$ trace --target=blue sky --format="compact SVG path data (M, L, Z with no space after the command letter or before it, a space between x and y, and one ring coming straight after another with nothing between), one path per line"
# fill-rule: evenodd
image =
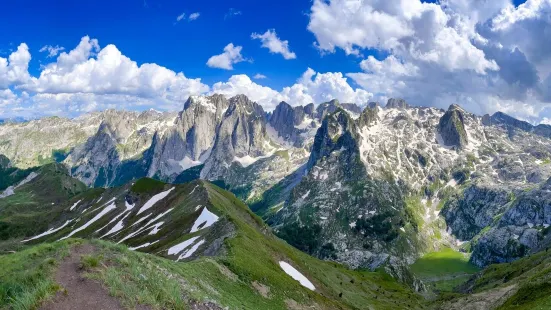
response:
M99 40L100 45L114 44L127 56L139 63L153 62L176 71L183 71L188 77L200 77L208 84L227 79L233 74L244 73L252 76L259 72L270 78L262 82L268 86L279 89L294 82L309 66L321 72L330 71L356 71L361 58L346 57L342 51L322 56L313 45L315 36L306 30L309 20L307 14L311 5L310 1L294 1L290 0L274 1L179 1L147 0L88 1L60 0L52 2L22 0L8 2L0 14L0 26L4 29L14 29L2 35L1 48L5 50L25 41L33 51L47 45L59 45L67 48L75 46L83 35L88 35ZM298 55L297 59L288 62L280 56L271 54L250 37L253 32L262 33L269 29L275 29L279 37L289 41L292 51ZM229 42L243 46L243 56L254 59L252 63L244 62L236 65L233 71L208 68L205 64L210 56L220 53ZM182 13L189 14L200 11L200 18L192 22L184 21L174 24L176 17ZM41 61L45 61L46 55L34 53L31 65L31 73L38 74ZM242 13L225 18L231 8ZM25 11L24 15L9 13Z
M142 110L150 107L162 110L179 110L188 96L218 92L228 96L244 93L270 111L282 99L293 105L322 102L333 98L363 104L372 100L384 102L390 97L402 97L415 105L427 105L445 108L452 103L458 103L476 114L491 113L500 110L531 122L551 122L551 42L542 39L551 25L547 17L551 12L551 0L445 0L441 1L397 0L228 1L114 0L80 1L69 0L43 1L20 0L4 2L0 16L0 115L35 117L53 114L71 116L107 108ZM272 29L277 33L277 44L288 40L288 52L297 56L286 59L282 53L273 53L258 39L251 39L253 32L261 35ZM240 51L232 70L222 65L207 66L207 60L221 53L230 42ZM75 52L77 62L62 63L62 53ZM41 49L48 46L64 48L50 56ZM155 64L155 68L141 68L142 64ZM198 18L189 20L192 13L200 13ZM254 79L257 74L265 75L266 79ZM103 61L97 61L102 53L107 55Z

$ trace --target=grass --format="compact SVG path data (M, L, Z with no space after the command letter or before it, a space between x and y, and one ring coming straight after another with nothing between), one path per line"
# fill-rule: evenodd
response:
M450 248L444 248L437 252L428 253L411 265L411 271L418 277L431 287L437 291L445 292L449 292L459 285L467 281L471 275L479 271L479 268L469 263L469 258L466 254L458 252Z
M103 258L101 255L83 255L81 258L81 267L84 269L89 270L95 268L99 266L100 262Z
M0 255L0 298L0 309L34 309L38 307L42 301L53 295L60 288L53 279L53 275L58 261L69 255L69 248L74 245L81 242L77 240L69 240L69 241L50 244L43 244L29 248L17 253L4 255Z
M157 193L163 190L166 184L166 183L154 179L148 178L142 178L135 182L131 189L133 192L138 193L149 193L153 192Z

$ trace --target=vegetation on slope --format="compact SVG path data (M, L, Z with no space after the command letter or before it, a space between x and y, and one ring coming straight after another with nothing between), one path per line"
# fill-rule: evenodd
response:
M444 248L439 251L428 253L411 265L411 271L429 287L438 292L451 292L456 287L465 282L480 269L469 263L469 258L467 254L461 253L449 248Z

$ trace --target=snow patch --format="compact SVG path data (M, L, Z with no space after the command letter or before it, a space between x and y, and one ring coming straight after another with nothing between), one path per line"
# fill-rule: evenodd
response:
M38 235L22 241L20 242L27 242L33 240L38 239L44 236L49 235L58 231L59 231L68 225L73 220L67 220L63 225L59 227L54 229L55 228L49 229L49 230Z
M205 242L204 240L200 240L200 241L193 245L193 247L183 253L178 257L177 261L181 260L182 259L189 258L201 245Z
M124 228L124 224L123 223L124 219L130 215L130 213L127 213L118 223L105 234L99 238L101 239L107 236L115 233L118 232Z
M154 244L158 242L158 239L157 241L151 242L146 243L136 247L131 247L128 249L134 251L138 249L147 247Z
M69 211L73 211L74 209L82 200L80 200L76 202L70 207Z
M174 187L172 187L172 188L168 190L155 195L148 200L140 209L137 214L138 215L152 207L154 204L163 199L173 190L174 190Z
M32 172L27 176L27 177L14 186L10 186L3 191L0 195L0 198L4 198L12 195L15 193L15 189L16 189L27 183L31 181L38 176L38 173Z
M215 223L218 219L219 217L213 213L212 213L205 207L202 211L198 218L196 220L190 232L191 233L193 233L197 231L208 227ZM200 228L198 228L202 225L204 225Z
M85 229L91 225L105 215L116 208L115 203L112 203L106 207L94 217L89 221L85 224L74 230L68 235L67 236L60 239L58 240L64 240Z
M153 227L149 234L149 235L153 235L157 234L160 230L160 228L164 223L164 221L161 222L157 223L156 223Z
M184 171L188 169L202 164L202 162L200 161L196 161L186 156L181 160L178 163L182 169L182 171Z
M188 247L195 242L195 240L199 238L199 236L197 236L186 240L176 245L175 245L168 249L168 255L171 255L178 254L184 250Z
M315 290L315 288L313 284L302 274L297 270L289 264L283 261L280 261L279 264L286 274L287 274L297 281L299 281L301 285L313 291Z
M269 154L269 155L260 156L256 157L252 157L249 155L247 155L243 157L234 157L234 162L238 162L242 165L241 166L245 168L253 164L257 161L261 159L264 159L269 157L273 154Z

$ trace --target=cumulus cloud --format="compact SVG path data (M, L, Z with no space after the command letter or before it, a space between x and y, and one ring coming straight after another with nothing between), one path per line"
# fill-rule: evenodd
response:
M263 34L253 33L251 36L252 39L259 39L262 43L262 47L269 49L271 53L277 54L281 54L287 60L296 58L296 54L290 51L289 44L288 40L281 40L277 35L274 29L269 29Z
M43 46L39 51L40 52L48 52L48 53L47 57L49 58L57 56L61 51L65 50L65 48L57 45L55 47L51 45L45 45L47 46Z
M199 12L195 12L195 13L190 14L188 18L189 21L193 21L199 18L200 17L200 13Z
M228 70L233 70L233 65L237 63L242 62L246 60L241 54L242 46L234 46L233 43L229 43L224 49L224 53L210 57L207 62L208 67L217 68Z
M257 79L266 79L267 77L265 75L258 73L252 78Z
M224 95L227 97L231 97L240 94L245 94L250 99L262 105L266 110L272 110L278 102L279 93L271 88L254 83L247 75L242 74L240 75L232 75L227 82L221 82L215 83L212 87L211 93L216 93Z
M20 88L32 92L57 94L62 93L83 93L106 94L117 94L151 98L159 98L167 100L183 100L191 94L196 94L208 91L208 86L201 83L200 79L189 79L182 73L177 73L159 65L146 63L139 66L133 61L121 53L116 46L110 44L100 50L97 40L84 37L76 48L67 53L60 54L56 62L46 65L38 78L31 78L28 83L21 85ZM94 51L98 51L97 56Z
M28 70L29 64L31 57L28 47L24 42L18 46L17 50L13 52L9 55L7 59L0 57L0 89L4 89L9 87L11 85L17 85L26 82L30 77Z
M430 3L425 3L418 0L392 0L386 1L368 0L364 1L332 0L328 2L323 0L313 0L308 28L315 36L317 40L316 44L320 50L327 52L334 52L336 48L341 48L348 54L360 55L361 50L370 48L387 50L404 57L437 64L450 71L469 69L483 75L488 70L497 70L498 66L494 61L486 58L484 52L473 44L472 40L476 39L471 27L466 27L465 22L454 15L446 13L441 5Z
M374 96L370 93L362 89L353 89L349 84L346 77L344 77L342 73L338 72L318 73L309 67L303 74L301 78L292 86L283 88L280 97L292 105L304 105L309 103L313 103L317 104L329 101L333 99L337 99L342 102L351 103L355 103L361 105L365 104Z

